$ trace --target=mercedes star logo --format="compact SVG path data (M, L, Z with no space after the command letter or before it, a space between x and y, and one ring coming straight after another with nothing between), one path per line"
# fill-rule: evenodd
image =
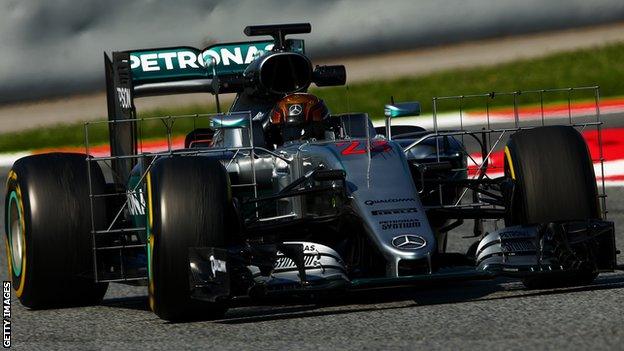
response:
M297 116L301 114L302 112L302 106L299 104L294 104L289 106L289 116Z
M416 235L399 235L401 236L394 237L392 241L392 245L397 248L407 250L415 250L420 249L426 246L426 241L423 237Z

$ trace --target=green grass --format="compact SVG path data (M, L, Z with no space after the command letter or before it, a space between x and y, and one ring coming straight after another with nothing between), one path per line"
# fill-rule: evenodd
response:
M52 148L66 146L85 146L85 123L73 123L71 124L63 124L42 128L9 133L0 135L0 152L9 152L33 149ZM157 109L138 113L138 118L145 118L159 116L167 116L192 115L196 113L216 113L214 106L207 104L205 105L196 105L175 109ZM151 120L139 124L138 132L142 139L161 138L166 137L166 126L159 120ZM196 127L207 127L207 119L182 118L172 123L172 135L184 135ZM108 142L109 135L107 123L89 123L88 129L89 145L96 145Z
M514 62L491 66L465 69L455 69L417 77L388 80L379 80L354 84L347 87L317 88L310 90L326 101L333 113L340 113L350 111L367 112L374 118L381 118L383 111L383 107L393 95L396 101L421 101L423 114L431 113L431 97L501 91L525 90L549 88L600 85L602 96L618 96L624 94L624 66L621 61L624 56L624 43L607 46L556 54L541 58L521 60ZM83 145L84 137L82 123L63 125L0 135L0 152L4 152L71 145ZM175 115L214 112L214 107L210 105L172 109L163 109L141 112L138 117ZM105 124L90 127L90 144L106 143L109 139ZM161 122L143 124L141 131L144 138L164 137L164 129ZM190 120L176 122L173 129L174 134L183 134L192 129L194 123ZM470 109L483 108L485 99L470 99L462 102L462 107ZM439 110L458 110L457 101L440 104ZM510 105L511 100L503 98L489 101L492 106ZM568 93L561 93L548 96L549 101L565 101ZM521 103L528 104L538 102L537 95L522 97ZM589 99L591 95L572 96L576 99Z
M451 70L414 78L406 78L388 81L375 81L349 86L348 100L344 86L315 90L331 107L333 112L344 112L348 111L347 102L352 111L368 112L374 117L381 117L384 105L390 101L390 96L394 96L395 101L421 101L423 113L431 113L431 99L435 96L443 96L482 93L494 91L509 91L599 85L602 96L616 96L624 94L624 66L621 62L624 57L624 43L552 55L542 58L523 60L499 65L475 68ZM483 101L474 100L464 102L464 107L474 108L483 106ZM550 100L566 100L567 93L550 95ZM449 103L441 106L441 110L456 110L458 105ZM493 105L509 105L509 99L497 99ZM538 101L535 96L523 99L523 103L534 103ZM586 94L577 98L589 98Z

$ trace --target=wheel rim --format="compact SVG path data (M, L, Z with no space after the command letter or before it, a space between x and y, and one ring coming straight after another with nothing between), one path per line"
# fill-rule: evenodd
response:
M22 269L23 258L24 250L23 251L24 245L22 231L23 229L21 223L21 211L18 205L16 193L12 192L10 196L9 216L10 222L9 233L9 237L11 249L11 261L13 272L16 277L20 276Z

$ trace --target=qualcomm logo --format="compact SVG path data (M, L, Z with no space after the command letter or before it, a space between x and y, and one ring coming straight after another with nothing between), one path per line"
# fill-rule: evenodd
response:
M253 45L248 45L226 48L212 48L199 53L189 50L177 50L156 52L134 55L130 55L131 65L131 69L139 69L145 72L180 69L184 69L205 67L207 62L212 62L216 65L228 66L234 64L239 65L251 63L257 57L265 51L271 50L274 46L272 43L267 45L263 48L259 48Z
M427 242L424 238L418 235L399 235L401 236L394 237L392 241L392 245L398 249L409 250L417 250L422 248L426 246Z

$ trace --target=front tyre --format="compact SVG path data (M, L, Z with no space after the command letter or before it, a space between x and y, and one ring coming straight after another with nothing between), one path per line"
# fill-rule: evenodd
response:
M551 222L600 219L596 182L593 166L587 146L582 136L574 128L566 126L548 126L520 131L512 135L505 149L505 175L512 179L515 185L513 194L509 195L510 205L509 217L505 220L507 225L517 225L546 224ZM590 267L573 272L526 278L522 282L529 288L545 288L557 286L586 284L592 282L597 275Z
M229 179L224 167L219 161L205 157L173 157L159 158L155 163L147 177L148 199L148 255L149 301L150 307L160 318L171 321L220 318L225 312L226 308L225 302L206 302L191 299L191 291L189 283L189 247L224 247L226 239L225 234L225 215L231 200Z

